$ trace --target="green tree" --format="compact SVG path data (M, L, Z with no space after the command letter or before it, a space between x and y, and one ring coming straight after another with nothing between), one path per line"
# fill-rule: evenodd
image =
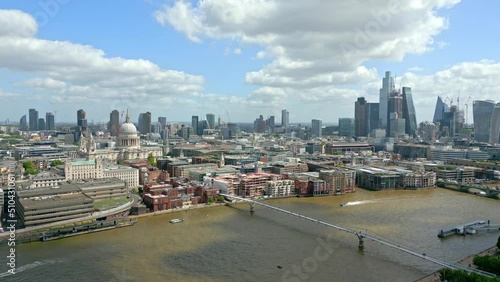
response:
M152 166L156 167L157 165L155 157L150 153L147 159L148 163Z
M487 255L485 256L475 256L473 261L476 266L480 269L485 271L499 275L500 275L500 259Z
M62 160L58 159L59 160L55 160L51 162L50 166L53 167L64 164L64 162Z
M220 195L218 198L218 202L222 202L221 203L225 201L225 200L224 196Z
M208 196L208 199L207 200L209 204L213 204L215 201L213 196Z
M39 172L34 168L33 162L30 160L28 161L23 162L23 167L25 170L25 174L35 175Z

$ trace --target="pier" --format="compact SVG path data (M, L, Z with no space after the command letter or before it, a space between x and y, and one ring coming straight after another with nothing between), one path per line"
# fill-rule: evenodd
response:
M472 222L453 227L449 229L445 230L441 230L438 235L439 238L445 238L452 235L461 235L465 236L467 234L471 235L475 234L479 231L496 231L500 230L500 225L496 224L490 224L490 221L478 220Z

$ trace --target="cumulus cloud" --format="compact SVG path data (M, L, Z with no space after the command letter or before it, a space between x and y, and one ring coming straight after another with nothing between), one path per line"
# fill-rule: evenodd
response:
M275 87L287 87L316 88L322 86L369 82L377 77L375 70L363 67L361 63L373 59L383 59L402 60L406 54L420 54L433 49L436 44L433 38L448 26L447 20L436 13L436 9L449 8L457 4L460 0L380 1L331 1L313 0L309 1L295 0L282 1L252 0L211 0L199 1L195 6L186 0L177 0L170 4L165 4L155 15L158 22L163 25L169 25L178 31L183 33L192 41L200 42L205 38L230 38L245 43L259 44L264 49L256 54L256 58L273 57L274 61L258 71L250 72L246 75L246 83Z
M0 67L14 72L34 75L35 77L24 81L16 82L13 86L33 88L51 94L54 103L67 103L84 101L116 101L122 101L123 106L132 107L143 99L158 97L170 97L174 95L190 95L201 91L204 81L204 77L188 74L181 71L163 69L150 61L138 59L128 59L117 57L107 57L104 51L88 45L77 44L65 41L56 41L40 39L35 36L37 28L34 18L30 15L20 11L8 10L0 10Z

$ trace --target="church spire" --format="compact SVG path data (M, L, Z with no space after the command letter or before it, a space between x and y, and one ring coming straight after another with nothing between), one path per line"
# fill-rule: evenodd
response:
M128 109L127 110L127 111L125 123L130 123L130 117Z

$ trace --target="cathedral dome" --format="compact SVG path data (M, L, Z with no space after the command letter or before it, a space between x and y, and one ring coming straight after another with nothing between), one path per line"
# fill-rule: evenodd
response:
M130 122L130 117L128 112L127 110L126 121L120 127L119 133L133 134L137 134L137 130L135 126L135 125Z
M133 133L137 134L137 130L135 126L131 123L123 123L120 128L119 133Z

